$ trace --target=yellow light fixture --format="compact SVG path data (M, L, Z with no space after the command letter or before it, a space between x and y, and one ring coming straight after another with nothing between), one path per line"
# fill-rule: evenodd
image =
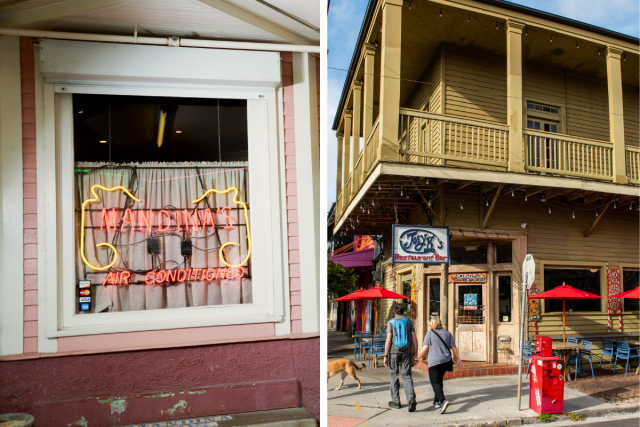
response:
M590 269L590 272L595 273L599 271L598 269Z
M163 141L164 133L166 121L167 112L161 110L160 113L160 120L158 132L157 142L157 146L161 148Z
M101 140L98 142L103 143L107 143L107 141L105 140Z
M176 130L176 133L180 134L183 132L180 130Z
M83 112L84 111L79 111L78 114L82 114Z

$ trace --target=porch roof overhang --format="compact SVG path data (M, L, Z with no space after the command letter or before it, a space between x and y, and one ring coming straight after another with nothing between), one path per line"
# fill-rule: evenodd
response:
M372 264L375 254L374 255L375 249L364 249L366 250L356 251L332 256L328 259L335 263L340 264L344 267L349 268L359 268L372 267Z
M579 178L517 173L503 171L465 168L449 166L445 167L403 163L399 162L386 161L378 162L340 218L336 218L335 233L341 229L345 221L358 206L375 182L382 176L408 176L416 178L431 178L456 181L470 181L490 183L500 183L569 189L636 197L640 196L640 187L633 185L626 185L600 181L588 180Z
M539 25L555 27L558 31L567 32L572 29L589 34L600 43L617 45L621 48L629 50L637 54L639 51L640 39L631 36L579 21L502 0L431 0L431 2L453 7L461 8L478 13L496 16L506 19L515 19L529 25ZM376 10L379 0L370 0L367 8L348 70L356 70L363 46L369 34L369 28L376 16ZM351 84L354 77L354 73L347 73L340 100L332 126L332 130L338 130L344 109L348 100Z

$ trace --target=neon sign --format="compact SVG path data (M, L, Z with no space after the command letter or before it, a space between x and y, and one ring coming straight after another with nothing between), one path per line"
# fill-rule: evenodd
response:
M233 228L237 225L234 219L225 212L233 210L227 206L217 208L215 212L208 208L200 210L196 205L212 193L221 194L233 193L233 202L242 207L244 214L247 236L247 255L239 264L229 264L225 258L224 248L240 245L236 242L228 242L222 245L219 250L219 258L227 268L217 269L213 268L205 269L182 269L176 271L197 270L211 271L228 270L223 275L215 274L216 279L238 279L244 277L245 269L241 267L248 261L251 253L251 240L248 210L247 205L239 199L240 191L233 186L223 191L213 189L206 191L202 196L191 202L196 206L192 209L177 210L173 216L166 210L139 210L125 209L117 212L115 208L108 210L103 207L102 212L100 230L118 231L118 223L121 232L129 230L151 234L154 227L160 232L164 232L172 226L172 222L175 218L175 230L180 231L188 231L192 229L196 231L202 231L209 227L215 228L217 224L222 224L216 220L217 215L225 218L223 229L228 230ZM88 205L99 200L96 188L109 192L122 191L133 200L140 202L129 190L121 186L110 188L95 184L90 190L94 197L88 199L82 204L81 217L80 253L83 261L86 265L97 271L104 271L109 269L117 262L118 252L111 243L98 243L96 247L104 246L111 249L114 255L112 260L107 266L96 266L91 264L84 255L85 227L85 211ZM103 284L130 284L131 272L109 272ZM161 272L155 272L154 282L158 282L157 275ZM227 273L230 269L235 269L235 274ZM198 280L215 280L202 277ZM242 274L236 277L240 269L242 269Z
M144 283L151 285L157 285L165 283L179 283L189 281L237 280L239 280L246 276L247 270L243 267L236 267L228 268L222 267L220 268L193 268L150 271L144 275ZM132 273L128 271L122 271L118 272L109 272L102 284L103 285L127 285L131 283Z

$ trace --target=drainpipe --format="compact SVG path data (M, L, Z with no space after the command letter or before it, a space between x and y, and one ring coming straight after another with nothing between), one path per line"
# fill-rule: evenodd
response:
M285 52L293 52L320 53L320 46L265 43L224 41L212 40L182 39L176 36L168 37L152 37L128 36L109 35L66 32L46 31L23 29L14 29L0 28L0 35L32 37L84 41L119 43L181 47L212 48L224 49L270 51Z

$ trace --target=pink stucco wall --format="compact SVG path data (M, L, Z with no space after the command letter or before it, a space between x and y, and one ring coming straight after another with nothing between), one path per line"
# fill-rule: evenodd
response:
M106 406L106 419L96 408L96 404L121 399L133 402L141 394L147 394L142 406L148 408L158 408L156 419L126 418L127 422L136 423L161 419L160 409L169 409L181 400L185 400L189 411L175 413L174 418L183 418L191 414L209 415L245 412L248 403L260 411L282 407L302 406L319 417L319 338L295 340L284 339L261 342L123 352L0 362L0 413L23 412L38 414L34 427L52 425L48 422L53 415L68 412L68 421L54 425L67 425L74 418L84 416L89 425L93 427L120 424L118 420L107 418L114 413ZM196 399L198 392L180 394L180 391L213 387L218 389L218 398L224 398L224 385L228 394L235 392L232 388L279 381L295 381L298 385L293 392L300 398L287 403L256 398L249 386L245 392L235 391L237 400L246 402L231 402L226 406L212 408L209 402ZM215 390L209 390L209 401L214 397ZM168 396L169 400L153 399Z

